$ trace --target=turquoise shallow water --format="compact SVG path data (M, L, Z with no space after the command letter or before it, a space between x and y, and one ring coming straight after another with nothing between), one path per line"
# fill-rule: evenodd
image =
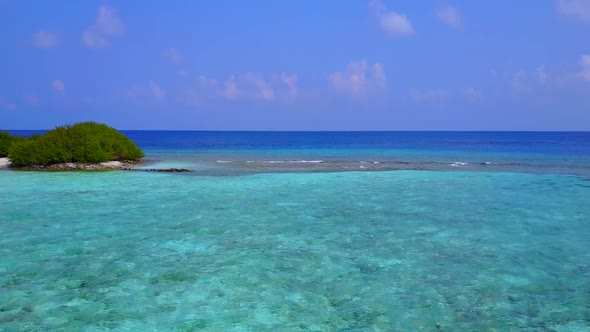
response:
M237 176L198 176L139 172L47 173L0 171L0 331L20 331L418 331L589 331L590 321L590 180L580 176L538 174L420 171L264 174Z

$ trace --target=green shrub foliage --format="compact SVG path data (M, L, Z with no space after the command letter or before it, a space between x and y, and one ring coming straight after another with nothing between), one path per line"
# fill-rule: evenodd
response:
M13 144L17 141L25 139L22 137L12 135L9 133L0 131L0 158L3 157L7 157L8 155L8 151L12 144Z
M72 162L83 163L93 163L116 160L136 160L141 158L145 155L136 144L117 130L106 125L93 122L85 122L72 125L62 126L47 132L42 136L24 140L18 140L12 144L8 151L8 156L14 166L41 165Z

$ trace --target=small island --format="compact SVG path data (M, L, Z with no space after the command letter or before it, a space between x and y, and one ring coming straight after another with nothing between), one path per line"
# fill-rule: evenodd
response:
M94 122L84 122L71 125L61 126L49 131L42 135L33 135L27 138L13 135L7 132L0 132L0 167L9 167L26 170L53 170L57 171L76 170L102 170L127 169L136 164L144 157L143 151L132 141L122 133L107 125Z

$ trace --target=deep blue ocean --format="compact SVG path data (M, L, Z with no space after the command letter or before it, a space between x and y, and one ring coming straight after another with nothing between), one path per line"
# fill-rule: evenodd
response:
M590 132L235 132L123 131L146 152L145 163L130 171L88 172L30 172L0 169L0 331L559 331L590 331ZM146 173L145 169L188 168L191 173ZM17 131L26 136L32 131Z
M275 149L300 150L304 149L337 150L392 150L437 151L509 153L545 154L590 156L590 132L459 132L415 131L327 132L308 132L210 131L156 131L122 130L125 134L143 148L149 150L246 150ZM34 133L43 133L43 130L12 130L11 133L23 136L28 136Z
M237 172L294 171L398 170L461 170L553 173L590 175L590 133L586 132L253 132L127 131L126 134L151 154L152 161L176 162L176 166L189 168L196 163L200 165L201 174L217 174Z
M230 149L291 149L295 150L306 149L386 150L441 151L510 153L575 155L590 156L590 132L422 132L267 132L194 131L122 131L146 150L196 150L211 149L215 150Z

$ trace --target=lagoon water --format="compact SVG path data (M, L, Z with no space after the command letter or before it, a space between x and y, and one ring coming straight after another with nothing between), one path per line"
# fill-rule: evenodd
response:
M134 171L59 173L0 170L0 331L502 331L590 331L590 133L435 133L399 132L366 133L130 132L125 133L146 150L148 163ZM183 167L195 172L178 174L144 172L140 168Z

